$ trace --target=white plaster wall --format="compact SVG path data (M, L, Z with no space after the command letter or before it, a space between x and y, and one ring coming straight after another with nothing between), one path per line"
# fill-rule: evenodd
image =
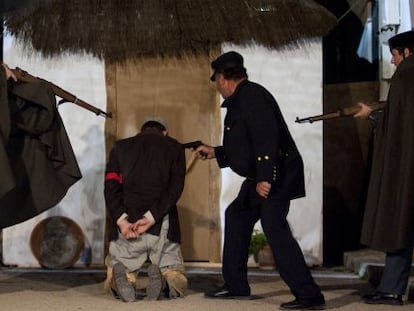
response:
M290 131L303 157L305 168L305 175L306 197L292 201L288 218L294 235L297 239L303 251L306 260L309 265L322 264L322 143L322 122L317 122L313 124L299 124L294 122L297 117L305 117L322 113L323 78L322 65L322 43L320 39L307 43L298 48L287 49L283 51L271 51L261 47L247 48L231 45L223 45L223 51L235 50L243 55L250 80L260 83L270 91L276 99L284 116ZM243 179L227 168L222 170L222 191L220 200L222 225L224 222L224 213L225 209L237 195L240 186ZM261 231L261 226L257 223L256 227ZM225 109L222 110L222 117L224 117Z
M104 127L104 118L71 103L65 103L60 106L59 110L81 170L83 178L70 188L66 196L58 205L36 217L25 222L3 230L3 260L5 264L27 267L35 267L39 265L31 252L29 243L31 233L35 225L45 218L57 215L69 217L79 225L84 233L87 247L91 247L92 264L103 264L105 216L105 208L103 194L103 184L105 160ZM37 55L28 57L21 46L11 38L6 38L4 50L4 60L11 68L19 67L34 75L54 83L85 101L105 111L106 107L106 97L104 63L88 55L67 55L52 59L45 59ZM80 260L77 265L83 265Z

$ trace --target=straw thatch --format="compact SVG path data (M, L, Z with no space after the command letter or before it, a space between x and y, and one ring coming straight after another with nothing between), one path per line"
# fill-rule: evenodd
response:
M225 41L243 45L256 43L275 50L289 44L296 44L307 38L322 37L336 24L336 18L325 9L311 0L130 0L34 0L31 5L9 13L5 20L7 30L18 38L32 45L35 50L39 51L45 56L57 55L63 52L87 52L111 62L118 62L133 58L149 56L182 56L188 54L208 53Z

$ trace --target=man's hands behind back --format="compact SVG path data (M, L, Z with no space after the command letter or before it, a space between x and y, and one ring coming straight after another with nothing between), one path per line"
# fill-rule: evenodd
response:
M118 224L119 229L122 235L127 239L132 239L137 238L148 230L153 224L151 221L144 217L141 218L134 223L130 223L127 219L125 219Z

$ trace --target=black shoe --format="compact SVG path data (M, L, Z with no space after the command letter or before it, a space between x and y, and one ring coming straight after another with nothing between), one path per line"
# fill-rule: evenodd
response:
M396 305L403 305L402 296L403 295L392 294L382 293L380 292L376 292L376 293L368 295L364 295L362 298L365 303L370 304L377 304Z
M122 263L116 263L113 267L113 276L116 288L116 291L120 298L125 302L131 302L135 301L135 289L128 280L126 274L126 270Z
M161 271L157 265L150 265L147 270L148 278L149 276L149 281L148 285L146 289L147 297L148 300L159 300L163 289L163 283Z
M280 309L285 310L322 310L326 308L326 306L325 301L323 296L311 299L296 299L290 302L280 304Z
M225 287L222 287L222 288L206 292L205 292L204 296L207 298L220 299L228 299L247 300L251 300L252 298L252 296L248 295L240 295L232 293Z

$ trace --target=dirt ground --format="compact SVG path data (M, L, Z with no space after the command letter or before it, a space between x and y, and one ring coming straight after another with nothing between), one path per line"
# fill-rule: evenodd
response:
M188 295L184 298L172 300L148 301L142 300L131 303L125 303L110 296L103 288L103 282L105 278L105 271L101 269L79 270L48 270L38 269L30 270L6 268L0 270L0 310L15 311L29 310L33 311L56 310L62 311L101 310L120 310L127 311L131 310L160 311L166 310L193 311L207 311L220 310L233 311L278 310L278 304L291 300L292 296L284 283L275 272L253 272L249 274L249 278L253 293L257 299L248 301L207 299L203 297L204 292L221 283L221 277L218 271L199 270L188 271L189 288ZM368 282L361 280L351 273L334 273L330 271L314 271L314 275L316 280L321 286L326 298L328 309L349 311L370 310L376 311L389 310L389 306L364 305L360 300L360 294L370 292L373 288ZM404 306L392 308L394 310L414 310L414 304L408 302Z

